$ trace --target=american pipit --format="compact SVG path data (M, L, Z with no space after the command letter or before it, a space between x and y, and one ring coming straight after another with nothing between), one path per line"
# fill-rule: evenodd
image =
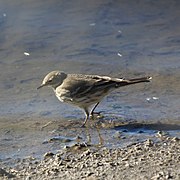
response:
M91 75L75 74L67 74L63 72L59 71L53 71L48 74L45 77L42 83L38 88L38 89L44 87L44 86L48 86L52 87L57 97L61 102L65 102L79 107L84 110L86 116L84 121L83 126L85 125L90 116L93 116L94 111L100 102L107 94L120 87L138 83L146 82L150 82L151 77L147 77L132 79L127 80L118 78L113 78L106 76ZM92 107L91 111L90 107Z

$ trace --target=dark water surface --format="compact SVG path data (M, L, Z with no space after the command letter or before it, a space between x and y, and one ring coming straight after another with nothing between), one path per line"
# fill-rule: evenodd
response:
M179 125L180 113L180 4L180 0L161 0L157 1L149 0L136 0L132 1L122 0L101 0L97 1L93 0L89 1L79 0L74 1L70 0L66 1L62 0L26 0L28 1L18 0L14 1L8 0L0 0L0 70L1 74L0 79L0 120L2 137L1 142L2 146L7 133L17 133L17 138L10 140L8 145L12 148L13 143L18 143L18 132L22 129L27 128L32 121L37 122L45 119L62 121L67 120L82 121L83 113L78 109L68 105L60 103L54 95L51 89L45 88L39 91L36 90L45 75L52 70L60 70L70 73L82 73L108 75L116 77L122 77L131 78L149 75L153 77L152 83L144 84L140 84L123 88L113 93L104 100L98 110L103 112L106 118L122 121L133 120L147 123L152 122L158 122ZM23 129L22 137L26 136L27 140L22 138L22 142L25 142L31 138L33 139L31 132L39 134L40 133L33 130L32 126L26 135ZM26 121L17 131L13 128L7 128L13 124L21 121ZM2 154L8 149L6 140L2 150ZM39 135L39 143L43 138L44 134Z

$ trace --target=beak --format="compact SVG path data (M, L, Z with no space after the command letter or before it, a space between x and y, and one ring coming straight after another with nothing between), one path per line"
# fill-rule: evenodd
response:
M45 86L45 84L41 84L37 89L39 89Z

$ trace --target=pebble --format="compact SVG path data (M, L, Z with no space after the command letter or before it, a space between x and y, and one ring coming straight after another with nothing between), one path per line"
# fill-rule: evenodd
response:
M173 137L172 140L174 142L179 142L180 140L178 137Z
M2 168L0 168L0 177L6 177L11 178L16 177L12 174L11 174Z
M153 142L151 139L147 139L145 143L146 146L151 147L152 147L154 143Z
M18 166L14 168L18 168L13 171L13 169L2 169L5 170L1 172L13 173L13 175L17 175L23 179L25 174L27 178L38 179L48 180L55 179L86 179L90 178L101 179L112 179L112 176L114 180L123 179L134 179L132 178L141 179L172 179L170 178L178 179L178 168L177 164L179 164L177 151L178 147L178 144L174 142L171 137L171 140L167 140L155 142L148 138L145 142L136 143L124 148L109 149L107 148L96 148L89 145L85 143L79 143L75 144L67 150L63 150L56 154L49 152L44 155L46 157L51 157L43 160L36 164L32 163L27 164L27 161L20 161ZM73 147L79 147L78 151L74 151ZM163 146L165 142L168 146ZM31 161L30 157L28 161ZM32 159L33 163L35 161Z
M51 152L48 152L44 154L44 159L51 158L55 155L55 154Z

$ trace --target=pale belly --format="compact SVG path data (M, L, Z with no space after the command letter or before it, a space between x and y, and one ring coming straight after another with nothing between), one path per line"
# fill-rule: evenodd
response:
M92 105L96 104L96 103L101 101L108 93L105 94L105 92L102 96L102 93L98 92L89 96L85 96L73 98L70 98L66 96L61 96L56 94L56 97L62 102L70 104L76 106L81 107L79 108L90 107Z

